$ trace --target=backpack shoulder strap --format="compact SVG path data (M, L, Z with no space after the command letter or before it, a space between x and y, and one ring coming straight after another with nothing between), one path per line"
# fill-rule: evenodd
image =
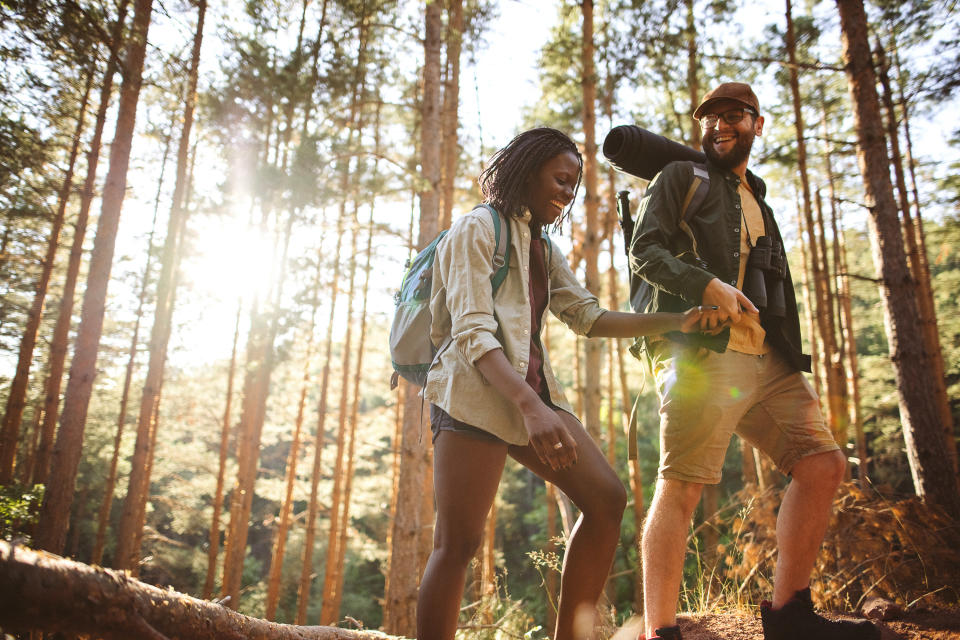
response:
M688 222L697 214L705 199L709 190L710 178L706 165L698 163L693 163L693 177L691 183L684 201L684 208L681 217L684 222Z
M683 202L680 221L678 225L690 238L694 255L699 256L696 239L689 225L689 221L698 214L709 191L710 179L706 165L692 162L693 176Z
M506 278L508 270L510 245L510 224L498 210L486 203L481 203L477 208L486 208L492 216L494 226L496 247L493 259L494 271L491 281L494 294ZM505 227L506 231L502 234L501 229Z

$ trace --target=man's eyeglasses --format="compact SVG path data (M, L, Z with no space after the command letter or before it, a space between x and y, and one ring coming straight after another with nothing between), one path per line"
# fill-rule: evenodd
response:
M731 109L719 114L709 114L702 116L699 120L700 126L704 129L708 129L716 127L721 119L727 124L732 125L739 123L748 113L757 118L757 113L751 109L745 108Z

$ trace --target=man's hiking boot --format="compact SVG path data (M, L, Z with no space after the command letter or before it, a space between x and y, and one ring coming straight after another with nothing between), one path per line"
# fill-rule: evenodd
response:
M656 635L649 638L645 636L640 636L639 640L683 640L679 626L672 626L670 627L661 628L655 630Z
M771 603L766 601L761 604L761 619L765 640L879 640L881 636L879 629L868 621L832 621L815 613L809 587L797 592L780 610L774 610Z

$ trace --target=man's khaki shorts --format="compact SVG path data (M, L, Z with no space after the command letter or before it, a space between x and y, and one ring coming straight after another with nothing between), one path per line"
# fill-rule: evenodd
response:
M772 348L766 355L750 355L732 351L718 353L705 349L697 350L670 343L660 344L652 363L660 402L660 456L659 477L708 484L718 484L731 435L735 432L753 446L768 455L781 472L788 474L796 462L805 456L840 449L821 416L817 395L801 372L794 369Z

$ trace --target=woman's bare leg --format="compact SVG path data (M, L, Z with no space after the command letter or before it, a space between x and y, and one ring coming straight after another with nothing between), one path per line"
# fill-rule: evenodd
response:
M455 633L467 568L481 542L485 522L497 491L507 452L507 444L449 431L441 431L434 443L434 480L437 511L433 549L420 584L417 607L417 639L422 640L452 640Z
M531 447L509 447L509 453L513 458L562 490L580 510L581 514L567 542L564 560L555 640L582 640L592 638L596 614L596 606L606 581L618 541L622 516L626 505L626 493L622 483L599 449L578 421L569 414L558 410L578 446L578 460L571 468L555 471L541 462Z

